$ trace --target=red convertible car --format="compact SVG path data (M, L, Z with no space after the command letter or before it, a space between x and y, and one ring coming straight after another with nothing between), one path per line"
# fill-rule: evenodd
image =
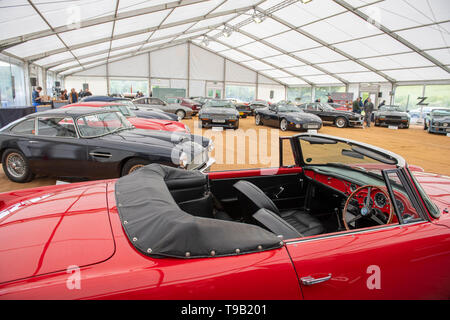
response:
M98 108L111 109L119 111L126 117L128 121L138 129L151 130L159 130L164 131L177 132L190 133L190 128L181 122L176 121L155 119L140 118L135 115L133 111L129 109L126 105L118 103L102 102L81 102L75 104L67 105L61 108L80 107L89 107Z
M387 151L354 141L323 135L302 134L280 140L280 168L207 173L208 175L151 164L121 179L45 187L0 194L0 299L6 299L353 299L448 299L450 295L450 213L450 178L422 172L419 168L408 166L403 158Z

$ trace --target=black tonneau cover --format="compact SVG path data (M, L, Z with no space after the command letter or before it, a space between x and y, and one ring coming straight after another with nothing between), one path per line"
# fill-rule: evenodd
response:
M142 253L154 257L196 258L217 257L249 253L280 248L282 244L277 236L257 226L248 224L196 217L181 210L173 198L169 190L169 186L174 186L183 179L195 180L207 178L201 173L196 171L188 171L155 164L152 164L118 180L115 186L116 200L120 218L124 229L131 243Z

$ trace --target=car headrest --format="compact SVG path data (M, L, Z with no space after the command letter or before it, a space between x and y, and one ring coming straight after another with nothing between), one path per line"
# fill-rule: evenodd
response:
M241 195L245 197L250 203L252 208L250 209L255 212L250 212L251 215L260 209L266 209L271 211L279 215L280 215L279 209L277 207L273 202L262 190L252 183L242 180L232 186L238 191L238 196Z

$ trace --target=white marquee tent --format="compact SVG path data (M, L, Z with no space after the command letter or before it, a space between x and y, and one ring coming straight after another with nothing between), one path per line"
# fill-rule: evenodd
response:
M348 87L356 83L386 83L390 85L405 82L450 82L450 2L446 0L192 0L75 0L71 1L49 0L1 0L0 5L0 50L2 54L64 77L89 76L131 76L173 81L185 81L195 92L196 81L226 81L240 83L253 82L261 84L292 86L343 85Z

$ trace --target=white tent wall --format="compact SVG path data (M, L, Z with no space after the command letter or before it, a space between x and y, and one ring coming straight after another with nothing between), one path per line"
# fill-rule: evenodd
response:
M152 52L150 55L151 67L150 65L151 73L151 77L160 78L167 78L184 79L188 79L188 49L187 44L177 46L156 51ZM133 68L140 68L144 71L146 70L148 73L148 63L146 68L144 70L144 66L137 65ZM115 63L122 63L120 61Z
M191 45L190 54L190 79L195 80L224 81L224 67L225 59L218 55L214 54L195 45Z
M205 96L206 94L206 81L198 80L190 80L189 83L189 95L192 97L201 96Z
M239 65L231 61L227 60L226 61L226 70L225 81L228 82L233 82L257 84L257 73L253 71Z
M107 68L106 64L87 69L65 77L65 88L69 90L72 86L80 87L84 83L89 83L92 94L108 94L107 79L141 80L148 79L151 87L179 88L187 89L189 96L206 96L208 88L218 88L217 83L223 89L228 85L254 87L259 99L270 99L270 91L274 91L274 101L286 99L286 88L277 82L239 64L211 52L191 43L187 43L155 51L138 55L109 63ZM261 97L259 92L261 87Z
M257 99L261 99L263 100L270 101L271 103L286 99L286 90L284 86L277 85L273 85L261 84L259 85L258 86L258 92ZM273 98L271 98L271 91L273 91Z
M65 84L64 88L68 90L69 93L73 87L78 93L83 87L84 82L89 84L89 90L96 95L107 95L107 81L105 77L87 77L75 76L65 77Z

